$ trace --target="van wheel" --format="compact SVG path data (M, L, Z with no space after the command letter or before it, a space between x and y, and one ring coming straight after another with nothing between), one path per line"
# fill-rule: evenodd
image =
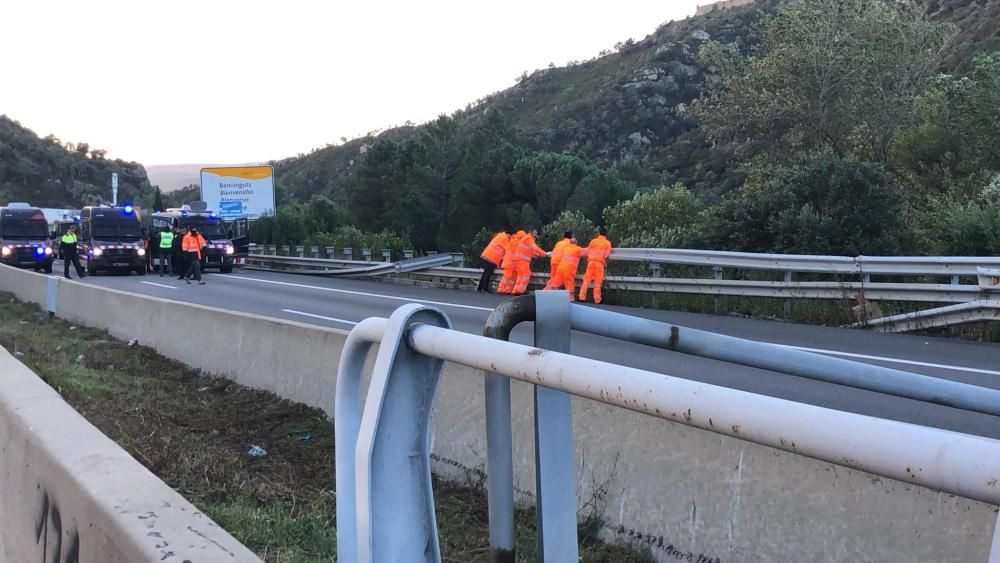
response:
M227 265L229 266L221 266L220 268L220 272L223 273L230 273L234 270L232 265Z
M44 267L44 270L46 274L52 274L53 272L53 264L50 263Z
M136 274L142 276L146 275L147 271L145 266L141 266L143 267L136 267L134 270Z
M96 266L92 261L88 261L86 268L87 270L87 274L91 276L96 276L98 272Z

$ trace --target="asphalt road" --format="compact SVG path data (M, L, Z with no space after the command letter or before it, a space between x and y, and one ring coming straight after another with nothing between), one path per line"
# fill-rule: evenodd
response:
M172 277L126 275L87 277L86 283L158 297L348 330L361 319L373 316L387 317L403 303L416 302L437 306L448 315L456 329L481 335L486 317L502 299L496 296L463 291L424 288L373 281L298 276L291 274L239 270L232 274L206 274L206 285L187 284ZM574 354L732 388L842 410L996 438L1000 438L1000 418L716 361L576 332L571 345ZM904 335L883 334L851 329L811 326L763 320L622 307L606 308L669 323L745 338L788 345L903 370L1000 389L1000 345ZM528 344L533 336L528 323L515 330L511 340Z

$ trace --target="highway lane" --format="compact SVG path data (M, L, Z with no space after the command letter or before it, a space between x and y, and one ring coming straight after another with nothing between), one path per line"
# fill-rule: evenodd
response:
M206 286L190 285L171 277L147 276L102 276L86 278L87 283L164 298L343 329L369 316L387 316L404 302L420 302L444 309L457 330L480 334L487 315L502 299L496 296L461 291L415 287L384 282L310 277L259 271L244 271L228 275L208 274ZM754 369L575 332L571 351L576 354L699 381L847 411L1000 438L1000 425L995 417ZM644 309L607 307L612 310L694 328L829 353L870 363L1000 389L1000 345L825 327L808 326L772 321ZM515 330L513 341L531 343L530 324Z

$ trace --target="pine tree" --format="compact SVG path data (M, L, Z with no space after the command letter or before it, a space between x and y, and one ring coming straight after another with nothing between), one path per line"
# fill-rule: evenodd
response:
M159 212L164 210L164 206L162 198L162 194L159 186L155 186L154 200L153 205L154 212Z

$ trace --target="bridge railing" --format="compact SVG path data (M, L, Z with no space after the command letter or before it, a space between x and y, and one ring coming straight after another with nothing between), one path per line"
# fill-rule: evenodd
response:
M513 561L513 484L511 474L509 379L535 384L536 479L539 525L538 560L550 563L577 562L576 479L574 472L570 395L581 397L920 486L996 505L1000 504L1000 441L818 407L568 355L570 327L666 347L679 347L687 338L693 347L687 353L728 354L712 347L726 344L645 323L589 315L584 307L570 306L565 292L539 292L532 302L516 302L487 328L492 335L504 338L518 321L535 320L535 348L454 331L446 315L429 307L407 304L387 319L367 319L354 328L345 344L338 373L335 414L338 544L338 559L345 562L440 561L430 473L431 413L444 361L487 371L487 423L491 561ZM360 384L369 350L376 343L379 347L363 409ZM778 346L768 352L791 373L802 370L801 358ZM990 561L1000 557L1000 541L995 533Z

